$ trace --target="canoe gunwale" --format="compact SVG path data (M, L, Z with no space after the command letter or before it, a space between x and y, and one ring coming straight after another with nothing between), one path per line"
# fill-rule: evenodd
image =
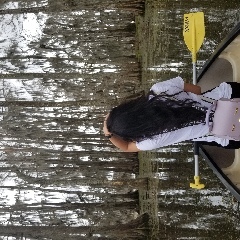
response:
M204 159L213 171L221 181L224 185L232 194L240 203L240 189L235 186L232 182L225 174L221 169L212 159L205 148L204 149L203 145L199 145L199 152L200 154Z
M198 146L200 155L202 156L209 166L224 185L239 202L240 202L240 190L227 176L222 170L219 165L215 162L208 152L204 146L199 144ZM240 23L239 21L235 27L222 41L210 57L206 62L201 69L198 74L197 81L198 82L202 79L204 75L221 54L231 43L232 41L240 35Z
M199 81L212 64L226 48L240 33L240 21L235 27L222 41L215 50L210 57L203 66L199 72L197 78L197 82L199 82Z

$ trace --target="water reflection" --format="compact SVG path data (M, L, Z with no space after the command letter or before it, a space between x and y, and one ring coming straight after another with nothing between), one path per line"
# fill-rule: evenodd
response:
M200 161L200 171L202 180L206 185L206 189L200 191L189 189L189 183L193 180L194 170L192 144L184 145L178 144L178 151L174 151L177 146L162 149L154 154L143 153L141 156L145 161L152 160L151 164L159 170L157 176L153 171L153 176L159 178L158 199L158 213L160 229L160 234L168 239L178 239L201 238L210 237L210 239L223 239L222 228L226 231L224 238L229 239L235 239L239 232L240 224L239 219L238 204L231 195L212 172L203 160ZM193 11L203 11L205 15L206 36L203 44L197 56L197 68L200 69L216 47L240 19L240 1L183 1L170 1L148 1L148 7L143 21L139 20L139 31L144 32L144 40L149 39L139 47L142 54L140 58L143 68L143 77L142 79L144 88L149 89L153 82L164 80L179 75L191 82L192 75L191 54L186 47L182 37L183 14ZM145 41L140 38L140 42ZM150 192L154 189L148 189ZM161 226L167 230L161 229ZM224 220L228 217L228 221ZM170 229L174 228L174 232Z

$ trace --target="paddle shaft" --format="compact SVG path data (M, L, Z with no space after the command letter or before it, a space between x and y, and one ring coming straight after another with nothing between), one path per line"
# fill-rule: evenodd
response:
M197 142L194 142L194 151L195 167L195 176L199 176L199 151ZM193 84L196 85L197 83L197 77L196 66L196 62L194 62L192 63L193 69Z
M196 66L196 62L191 64L193 65L193 84L196 85L197 83L197 79L196 75L197 77Z
M195 166L195 176L199 176L199 148L197 142L194 142L194 152Z
M192 64L193 70L192 68L193 74L193 84L195 85L197 84L197 80L196 63L196 36L195 22L194 24L193 22L192 29L193 27L192 32ZM194 150L195 168L195 176L199 176L199 153L198 146L197 142L194 142ZM194 22L194 18L193 21Z
M196 48L196 34L195 21L193 17L192 32L192 57L193 73L193 84L195 85L197 84L196 69L196 51L197 53Z

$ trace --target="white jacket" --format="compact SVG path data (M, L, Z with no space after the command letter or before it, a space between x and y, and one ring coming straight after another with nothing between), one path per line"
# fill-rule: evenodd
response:
M144 140L136 143L137 148L141 150L150 150L158 148L188 140L201 141L213 142L214 141L223 146L227 146L229 144L229 140L215 137L209 134L209 127L205 124L199 124L195 125L186 127L173 131L157 135L149 139ZM180 100L191 99L197 102L202 106L206 107L210 107L211 103L204 101L200 96L193 93L188 92L184 92L184 82L181 77L177 77L172 79L154 84L151 88L156 94L161 94L159 93L164 92L170 95L180 93L173 97ZM203 96L217 100L221 98L226 98L231 99L232 89L230 85L226 83L222 83L217 87L207 93L203 94Z

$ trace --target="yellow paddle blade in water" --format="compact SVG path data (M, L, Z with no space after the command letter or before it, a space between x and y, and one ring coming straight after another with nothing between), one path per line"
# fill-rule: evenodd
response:
M196 61L196 54L200 48L203 42L205 35L204 15L203 12L195 12L197 13L192 13L184 14L184 21L183 32L184 40L188 48L191 52L192 54L192 60L194 64Z

